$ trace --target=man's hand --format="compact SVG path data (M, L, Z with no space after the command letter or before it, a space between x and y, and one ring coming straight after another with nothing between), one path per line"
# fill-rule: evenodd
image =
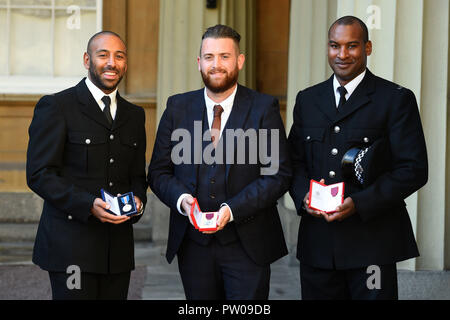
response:
M194 227L194 224L192 220L190 215L191 207L194 202L194 198L190 195L188 195L184 197L181 203L181 208L187 215L192 226L193 225Z
M229 221L231 217L231 215L230 210L228 206L225 205L221 207L219 211L219 215L217 223L217 230L213 231L205 231L202 233L207 234L212 234L223 229Z
M109 209L110 205L105 202L101 199L100 198L96 198L91 209L91 213L98 219L102 222L106 222L114 224L119 224L124 222L130 219L128 216L117 216L109 213L105 211L105 209Z
M303 201L304 205L305 208L307 213L316 218L323 218L326 213L322 211L318 210L311 209L309 206L309 192L307 192ZM325 180L321 178L320 183L325 183Z
M135 203L136 205L136 209L138 213L138 214L142 214L144 212L141 212L143 205L142 201L138 198L140 197L134 196Z
M355 210L355 205L351 197L347 197L342 204L337 207L335 212L331 214L324 213L323 215L325 219L329 222L335 221L336 220L341 221L349 217L355 213L356 209Z
M143 204L141 200L138 198L140 197L134 196L134 200L136 205L137 215L140 215L144 212L140 212L142 208ZM122 195L121 193L118 193L117 196L118 197Z

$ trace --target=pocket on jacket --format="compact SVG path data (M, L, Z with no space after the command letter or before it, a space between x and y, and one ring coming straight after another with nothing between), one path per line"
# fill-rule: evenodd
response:
M76 176L85 176L87 173L87 144L90 143L86 135L81 132L68 132L68 142L65 147L65 156L64 163L66 164L65 168L67 172L71 175Z
M121 148L121 152L122 150L121 156L126 156L129 162L130 163L134 157L136 152L136 151L140 145L140 142L135 137L128 135L122 135L120 136Z
M71 174L78 176L86 176L87 174L97 176L101 176L105 167L103 161L107 152L106 143L106 137L105 135L86 132L69 132L68 137L68 142L66 162L72 170Z
M361 129L347 129L346 140L348 149L355 147L359 147L361 148L370 146L374 142L379 139L382 135L382 129L361 128Z
M303 128L303 133L302 137L305 150L305 154L308 170L310 172L319 165L314 162L321 158L321 150L322 150L325 131L325 128Z

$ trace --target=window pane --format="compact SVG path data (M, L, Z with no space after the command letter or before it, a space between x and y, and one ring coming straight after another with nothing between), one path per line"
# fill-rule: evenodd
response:
M10 38L11 36L10 67L11 75L41 75L43 76L52 75L51 62L52 41L51 34L51 10L39 9L16 9L11 11L11 19Z
M7 69L7 52L8 48L7 43L7 33L6 35L7 30L6 23L6 10L4 9L0 9L0 43L5 45L0 45L0 75L6 75ZM2 4L0 0L0 5Z
M11 5L25 5L42 6L51 6L51 0L11 0Z
M6 0L0 0L0 6L5 6L6 4Z
M56 0L55 3L56 6L64 6L77 5L81 7L89 7L96 8L96 0Z
M78 21L74 13L69 14L64 10L56 10L55 29L55 61L54 65L55 69L55 76L84 76L87 72L83 65L83 54L86 50L87 43L89 39L96 31L96 15L95 11L81 11Z

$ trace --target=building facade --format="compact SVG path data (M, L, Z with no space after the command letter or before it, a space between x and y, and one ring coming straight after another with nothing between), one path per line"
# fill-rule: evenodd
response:
M407 203L421 256L401 263L398 268L413 270L450 270L450 147L449 74L450 5L449 0L146 0L0 0L0 124L0 203L10 194L27 196L30 192L25 183L25 166L28 137L27 131L36 102L42 95L59 91L77 83L87 73L82 64L82 56L89 37L99 30L113 30L122 36L128 46L128 72L119 89L122 95L145 109L148 146L146 160L150 159L158 123L168 97L173 94L200 88L203 84L195 63L199 50L201 36L207 27L220 23L230 25L242 35L241 48L247 59L244 70L240 75L240 83L262 92L276 96L280 100L281 112L288 132L292 124L292 114L296 93L300 90L326 79L332 74L326 55L328 26L339 17L350 14L357 16L367 23L374 49L367 64L373 73L413 90L418 101L428 149L429 169L429 180L426 186L407 199ZM295 246L298 222L291 199L286 195L282 204L286 234L292 250ZM7 224L17 220L0 207L0 223ZM33 221L39 218L30 213L17 213L22 220ZM155 237L164 237L164 229ZM153 223L165 220L154 218Z

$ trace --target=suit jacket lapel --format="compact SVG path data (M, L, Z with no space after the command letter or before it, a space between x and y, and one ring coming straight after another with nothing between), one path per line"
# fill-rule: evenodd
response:
M324 84L323 88L317 96L316 104L323 113L334 123L343 119L361 107L367 104L370 100L369 96L375 89L375 85L373 79L373 75L367 68L366 74L364 78L352 94L349 99L344 105L341 110L337 111L333 86L333 79L334 75L329 78Z
M331 121L335 121L337 111L336 108L335 97L333 87L333 75L324 83L323 87L324 88L320 90L315 103L319 108Z
M196 185L199 170L199 166L202 162L203 146L203 123L202 123L204 114L206 111L206 106L204 96L204 89L200 89L195 93L193 98L190 102L186 107L186 121L187 129L191 135L191 154L193 155L192 159L195 166L195 169L191 178L191 184Z
M342 110L339 110L335 119L335 122L339 121L346 117L360 108L370 102L369 96L375 89L375 85L373 79L373 75L367 68L366 74L361 82L357 87L350 97L348 101L342 106Z
M247 92L245 87L238 85L238 87L231 112L227 122L224 128L224 132L222 134L223 143L223 147L226 148L226 129L234 129L232 130L240 129L244 130L245 126L244 125L249 115L251 108L251 100ZM226 180L228 180L229 171L230 171L231 164L226 162L226 158L225 157L226 169ZM234 153L236 156L237 142L236 137L234 140ZM232 143L229 140L228 143Z
M89 90L85 82L85 78L81 81L80 81L76 87L77 96L80 103L80 110L87 116L108 129L110 129L110 126L105 116L102 112L100 108Z
M117 109L115 118L112 127L114 129L118 128L123 125L128 121L129 115L126 104L126 101L119 95L118 91L116 96L117 102Z
M244 129L244 123L246 122L248 113L251 107L251 101L245 88L238 84L238 87L235 98L233 104L232 110L229 117L224 129Z

